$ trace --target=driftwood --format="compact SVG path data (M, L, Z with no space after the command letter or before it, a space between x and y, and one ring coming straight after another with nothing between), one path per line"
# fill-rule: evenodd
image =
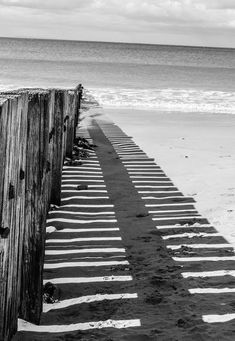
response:
M17 330L17 319L20 317L32 323L39 323L42 309L42 278L44 251L46 217L50 203L59 205L62 167L64 158L72 155L73 142L79 111L81 96L81 87L74 90L22 90L0 94L0 230L0 340L10 340Z

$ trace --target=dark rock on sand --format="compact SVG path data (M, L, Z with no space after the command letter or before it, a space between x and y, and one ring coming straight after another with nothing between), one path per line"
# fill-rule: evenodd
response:
M149 213L140 213L135 216L138 218L140 218L149 216Z
M88 185L84 185L86 184L82 185L79 185L75 188L78 190L88 190Z
M47 282L43 287L43 299L44 303L52 304L58 301L59 300L60 292L58 288L52 283L51 282Z

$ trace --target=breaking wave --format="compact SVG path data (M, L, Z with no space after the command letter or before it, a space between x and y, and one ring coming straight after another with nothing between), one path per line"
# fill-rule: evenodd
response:
M93 88L88 91L99 103L104 108L111 107L115 108L120 107L124 108L145 109L156 109L166 111L202 112L213 113L220 113L235 114L235 92L212 91L198 90L194 89L190 90L172 89L169 88L165 89L131 89L109 88Z

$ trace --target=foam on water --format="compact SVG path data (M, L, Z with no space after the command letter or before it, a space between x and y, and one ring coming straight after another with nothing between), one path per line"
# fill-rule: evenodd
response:
M112 107L115 108L120 107L124 108L145 109L157 109L165 111L171 111L196 112L219 113L224 113L235 114L235 92L210 91L191 89L174 89L170 88L162 89L131 89L109 88L91 88L90 92L104 108L108 108Z

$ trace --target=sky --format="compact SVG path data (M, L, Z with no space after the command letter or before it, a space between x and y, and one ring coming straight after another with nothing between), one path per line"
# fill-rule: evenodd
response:
M0 37L13 37L59 39L80 40L125 42L140 43L208 46L229 47L235 48L235 0L0 0Z

